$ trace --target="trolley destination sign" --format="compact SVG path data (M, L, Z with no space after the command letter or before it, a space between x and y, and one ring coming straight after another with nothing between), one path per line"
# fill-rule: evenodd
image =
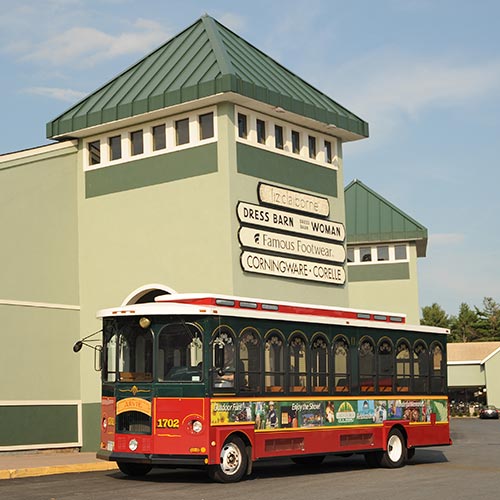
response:
M345 282L345 272L343 267L339 266L277 256L271 255L267 255L255 252L244 251L241 255L241 264L244 271L255 273L320 282L338 285L343 285Z
M325 260L331 262L343 263L345 260L345 250L343 245L305 238L301 236L289 235L248 227L241 227L238 234L239 240L243 247L268 251L278 253L282 253L319 260Z
M342 243L345 239L345 229L343 224L289 212L278 210L240 201L237 206L237 213L240 223L266 227L272 229L301 234Z

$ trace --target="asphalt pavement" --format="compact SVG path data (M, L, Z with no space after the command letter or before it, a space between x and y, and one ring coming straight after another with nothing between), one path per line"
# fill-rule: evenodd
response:
M97 459L95 452L79 452L75 450L46 450L48 451L24 452L4 452L0 453L0 480L41 476L57 474L114 470L118 467L115 462L108 462Z

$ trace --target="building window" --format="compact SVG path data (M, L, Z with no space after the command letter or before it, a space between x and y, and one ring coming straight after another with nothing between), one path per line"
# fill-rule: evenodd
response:
M291 132L292 144L292 152L298 154L300 153L300 133L297 131L293 131Z
M109 138L110 155L110 159L111 161L119 159L122 157L121 144L121 136L114 136Z
M214 127L213 112L207 113L199 116L200 136L200 140L211 138L214 136Z
M101 161L100 142L98 139L97 141L93 141L89 143L88 144L89 160L89 164L91 165L95 165L100 163Z
M152 127L153 145L153 150L155 151L167 148L166 147L166 129L164 124L156 126Z
M189 143L189 118L178 120L175 122L176 140L176 145L181 145Z
M312 136L309 136L308 138L309 156L310 158L315 159L316 159L316 138Z
M406 245L396 245L395 248L395 260L406 260L407 258L407 252Z
M378 247L377 248L377 261L385 261L389 260L389 247L387 246L380 246Z
M279 149L283 149L284 147L284 142L283 127L279 126L280 125L275 125L275 147Z
M141 154L143 154L144 150L143 141L143 133L142 129L137 131L131 132L130 136L131 144L131 155L133 156Z
M257 138L257 142L261 144L265 144L266 140L266 128L265 123L263 120L257 119L256 122Z
M350 263L354 262L355 257L354 256L354 248L347 248L347 262Z
M371 248L369 247L362 247L364 248L360 248L360 258L361 262L369 262L372 260L371 253Z
M247 123L247 116L243 114L239 113L238 114L238 134L240 138L246 139L248 134Z
M324 141L325 151L325 161L328 163L332 163L332 158L333 160L332 153L332 145L330 141Z

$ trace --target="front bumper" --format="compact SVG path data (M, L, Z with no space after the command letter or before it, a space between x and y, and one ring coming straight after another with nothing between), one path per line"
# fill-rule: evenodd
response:
M97 458L101 460L142 464L148 464L153 466L171 466L184 467L203 466L208 463L208 455L198 455L194 456L186 455L161 455L147 454L125 453L116 453L103 450L97 452Z

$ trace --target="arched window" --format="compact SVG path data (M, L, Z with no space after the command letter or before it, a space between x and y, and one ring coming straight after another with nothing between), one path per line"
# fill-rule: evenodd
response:
M326 336L320 333L313 336L311 344L311 386L312 392L328 392L329 386L329 379L328 375L329 369L329 357L328 342Z
M377 364L378 386L378 390L381 392L393 392L394 364L393 345L389 338L384 338L379 341L377 351Z
M436 394L441 394L445 392L445 383L446 367L446 363L442 347L438 342L434 342L431 346L430 350L431 360L430 373L431 371L431 393Z
M191 323L181 322L175 323L167 323L158 333L158 346L156 368L159 381L187 381L198 382L202 380L202 368L201 364L203 357L202 333L199 326Z
M288 366L289 372L289 392L306 392L307 386L306 340L302 333L294 332L290 338L288 347L289 353L289 362Z
M213 366L212 373L213 388L231 388L234 392L235 386L235 377L237 362L236 357L235 334L233 330L227 326L220 326L213 332L212 337ZM220 366L217 366L217 359L223 355L223 368L219 371Z
M284 360L284 342L282 333L278 330L272 330L266 333L264 354L265 370L265 384L267 392L284 392L284 377L285 373Z
M239 349L238 379L239 383L239 390L249 392L259 392L261 389L261 376L262 372L261 363L261 339L258 332L255 328L249 327L242 330L240 334Z
M360 391L363 393L370 392L374 392L375 386L375 350L373 340L369 337L364 337L360 340L359 349L359 377Z
M347 339L342 336L334 338L333 347L333 366L334 386L335 392L348 392L350 388L349 363L349 345Z
M410 390L411 373L410 358L410 350L409 343L405 340L400 340L397 345L396 350L396 392L409 392Z
M429 355L427 347L423 341L417 341L414 346L413 351L413 378L414 384L413 388L415 392L423 393L424 394L428 393L429 387Z

